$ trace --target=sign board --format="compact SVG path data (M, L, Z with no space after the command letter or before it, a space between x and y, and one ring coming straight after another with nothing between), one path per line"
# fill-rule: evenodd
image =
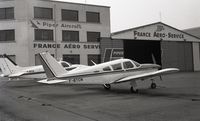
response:
M57 23L54 21L49 21L35 20L30 20L30 22L33 28L42 29L42 28L51 29L59 27L65 29L82 29L82 28L81 24L76 23L78 24L67 23L61 22Z
M199 42L200 40L200 39L187 33L172 27L163 23L159 22L157 23L156 23L139 27L130 29L117 32L112 34L112 39L130 40L144 40L167 41L180 41Z
M113 60L119 59L124 57L124 52L123 48L106 48L104 54L104 62L110 61Z
M185 38L184 34L180 32L176 31L171 31L167 30L168 28L163 25L157 25L153 27L151 31L148 31L148 29L144 30L145 29L141 30L133 30L133 34L134 38L139 39L145 38L148 39L148 38L152 40L162 39L169 40L173 39L180 40L184 40Z
M58 44L52 43L35 43L37 42L33 43L33 48L36 49L44 49L49 48L47 49L55 48L60 49L58 48L67 49L81 49L79 50L93 49L93 50L96 49L94 50L98 49L99 51L100 47L99 43L61 43L63 44L57 43Z

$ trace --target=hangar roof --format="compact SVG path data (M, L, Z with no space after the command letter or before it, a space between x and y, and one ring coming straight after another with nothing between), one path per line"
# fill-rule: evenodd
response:
M158 23L155 23L147 25L134 28L124 30L112 33L111 36L112 39L116 39L137 40L149 40L166 41L181 41L196 42L200 42L200 37L198 37L180 30L177 29L161 22L156 22Z
M196 36L200 38L200 27L195 27L197 28L192 28L184 30L182 31L184 31L191 34Z

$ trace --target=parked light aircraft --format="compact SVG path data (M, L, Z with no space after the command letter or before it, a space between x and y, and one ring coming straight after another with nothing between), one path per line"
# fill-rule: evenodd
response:
M44 52L39 54L40 59L47 76L47 79L41 80L37 82L49 84L63 83L64 84L97 84L104 85L105 90L106 89L110 89L112 84L127 82L129 81L131 86L131 90L132 92L136 92L139 90L135 87L137 86L136 81L136 80L140 80L151 79L152 81L151 88L156 88L156 83L152 79L153 77L171 73L179 71L179 69L175 68L168 68L159 70L160 66L156 64L140 64L132 60L128 59L120 59L91 66L77 70L66 71L48 52Z
M0 67L2 71L3 75L2 73L1 77L9 77L10 79L14 78L18 78L35 79L42 79L46 78L46 75L42 66L42 65L35 66L23 67L18 66L16 63L11 60L8 56L4 54L0 58ZM76 69L74 70L81 68L87 67L88 66L82 65L80 65L76 64L72 65L67 62L63 61L59 61L58 63L67 70L71 70Z

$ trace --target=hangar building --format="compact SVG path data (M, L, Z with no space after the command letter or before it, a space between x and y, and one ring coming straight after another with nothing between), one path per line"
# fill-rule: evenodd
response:
M162 65L163 68L170 67L176 67L183 71L200 71L200 38L165 24L161 22L155 23L139 27L125 30L113 33L112 32L111 38L102 38L101 43L101 51L102 61L108 61L114 59L123 57L132 59L140 63L156 63Z
M72 63L91 64L91 60L97 63L101 62L100 61L100 37L110 37L110 7L84 4L65 2L61 2L49 0L0 0L0 55L5 53L11 57L18 64L24 66L39 64L40 62L37 58L37 53L45 51L49 51L52 55L58 59L62 59Z

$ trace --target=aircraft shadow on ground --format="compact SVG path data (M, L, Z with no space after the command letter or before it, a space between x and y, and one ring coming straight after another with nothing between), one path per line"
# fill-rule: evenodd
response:
M16 88L14 89L19 88L19 89L22 88L20 89L25 88L38 87L49 86L47 85L35 82L23 82L25 81L21 82L23 81L15 82L9 81L4 83L4 87L10 88L14 88L12 89Z
M26 82L26 80L22 80L24 81L17 81L11 82L13 81L4 82L2 86L1 84L1 87L15 89L34 88L45 88L54 88L54 91L57 87L59 91L56 94L53 90L45 94L39 94L40 97L51 99L55 99L53 98L59 99L72 98L90 96L105 96L103 95L110 96L117 96L121 95L128 96L131 98L132 96L159 97L163 97L175 99L187 99L191 100L195 99L200 100L200 95L191 93L177 92L175 90L167 89L164 87L158 87L157 89L143 88L139 89L139 93L137 94L131 93L129 88L122 87L124 88L118 87L112 87L111 90L105 90L103 86L99 85L65 85L59 84L53 85L49 85L38 83L36 81ZM67 92L68 90L72 90L72 94L71 91Z
M76 98L87 97L92 98L98 96L121 97L125 99L129 98L138 97L145 97L158 98L156 97L163 98L177 99L186 100L199 100L200 102L200 95L196 94L188 93L184 93L176 92L178 93L171 91L172 92L163 91L163 90L158 88L153 90L149 88L141 89L139 89L139 93L135 94L136 93L131 93L129 89L123 88L124 89L114 88L110 90L105 90L103 87L99 86L84 87L78 86L72 86L74 87L70 87L73 91L73 93L69 92L62 93L56 92L58 93L49 93L41 94L38 96L43 98L50 99L72 99Z

